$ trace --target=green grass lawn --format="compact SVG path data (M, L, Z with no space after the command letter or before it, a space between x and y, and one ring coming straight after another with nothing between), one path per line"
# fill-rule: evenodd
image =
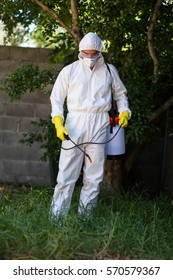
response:
M97 207L93 215L83 220L78 218L77 212L79 192L80 188L76 188L73 199L70 213L61 225L57 224L49 219L49 210L54 188L50 189L33 187L29 188L10 188L4 190L1 186L0 197L0 259L36 259L47 260L102 259L173 259L173 206L170 200L164 196L152 199L143 195L138 195L133 192L116 195L109 189L102 187Z

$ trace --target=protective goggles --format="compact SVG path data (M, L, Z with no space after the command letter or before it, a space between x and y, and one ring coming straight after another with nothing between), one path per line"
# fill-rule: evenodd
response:
M84 51L81 51L82 56L85 58L98 58L100 54L100 52L99 51L95 51L92 53L88 53Z

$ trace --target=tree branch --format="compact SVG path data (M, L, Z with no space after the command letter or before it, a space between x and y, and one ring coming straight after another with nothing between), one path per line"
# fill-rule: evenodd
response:
M78 21L78 14L77 5L77 1L75 0L71 0L71 5L72 19L72 27L75 28L77 27Z
M157 0L152 17L151 18L148 28L148 33L147 31L148 39L148 46L150 55L154 63L154 69L153 74L154 72L154 78L153 82L156 82L156 77L158 73L158 58L155 51L154 46L154 40L153 35L154 27L156 23L157 19L157 17L162 1L163 0Z
M80 31L78 27L79 20L78 13L77 4L77 0L71 0L71 4L72 20L72 28L74 32L76 35L76 41L79 43L82 38L83 34Z
M72 18L72 28L69 27L60 17L57 12L43 3L43 1L39 0L30 0L34 3L40 6L43 10L47 12L56 19L61 26L62 27L74 38L77 43L79 43L80 39L81 39L80 34L80 32L77 26L78 22L77 2L76 0L71 0L71 4Z
M167 109L173 105L173 96L172 96L166 101L164 101L166 102L162 104L161 107L158 108L155 112L152 117L149 118L149 122L152 123L156 121L157 121L158 118L165 112L166 112Z

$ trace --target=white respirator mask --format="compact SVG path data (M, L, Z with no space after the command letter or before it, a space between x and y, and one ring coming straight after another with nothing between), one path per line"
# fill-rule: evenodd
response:
M85 64L89 67L93 67L95 65L98 58L99 57L95 58L88 58L84 57L83 60Z

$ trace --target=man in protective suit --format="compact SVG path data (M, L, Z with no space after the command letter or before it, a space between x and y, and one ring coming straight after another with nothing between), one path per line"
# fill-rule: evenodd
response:
M57 135L62 141L62 148L67 149L72 146L72 142L66 139L67 134L77 144L88 142L92 142L101 143L107 141L107 128L109 124L109 116L108 112L111 107L112 98L111 95L111 86L113 93L113 97L116 102L119 114L119 123L122 127L126 127L131 116L131 112L128 106L127 92L125 87L119 77L117 70L113 65L109 64L110 72L108 70L101 52L103 47L102 42L96 34L90 32L83 37L79 44L79 51L78 60L62 69L58 76L53 88L50 98L52 109L51 117L56 129ZM100 189L100 184L103 178L105 158L106 158L105 148L105 144L100 145L95 143L95 145L87 143L80 146L91 158L92 164L88 159L77 147L69 150L61 150L59 162L59 170L57 180L51 205L51 213L53 217L57 218L68 213L74 188L83 165L83 185L81 190L78 210L78 214L81 215L90 213L96 205L98 196ZM64 114L63 107L65 99L67 100L67 106L68 112L66 120L64 125Z

